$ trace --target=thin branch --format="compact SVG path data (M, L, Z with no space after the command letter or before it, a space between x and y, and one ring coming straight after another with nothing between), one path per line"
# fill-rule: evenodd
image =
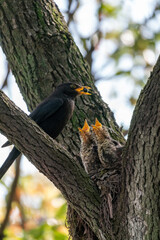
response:
M73 2L74 1L70 0L68 2L68 9L66 13L68 14L67 26L68 24L68 27L71 22L72 20L73 22L74 15L79 7L79 1L76 1L76 5L74 10L71 12L71 7Z
M16 170L15 175L11 188L8 199L6 209L6 213L3 221L0 228L0 240L3 240L5 235L4 232L5 229L7 225L9 218L9 216L13 200L15 193L16 188L18 183L20 172L20 164L21 156L17 158L16 163Z

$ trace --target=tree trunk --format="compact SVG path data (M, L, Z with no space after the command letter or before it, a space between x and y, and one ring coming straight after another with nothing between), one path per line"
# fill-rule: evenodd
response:
M6 97L2 92L0 95L0 131L5 135L22 151L38 169L46 175L60 190L70 205L72 210L82 219L82 225L85 229L85 223L93 233L89 233L92 237L87 239L96 239L95 236L99 239L121 239L125 240L140 239L156 240L160 239L159 231L160 213L159 187L160 181L159 167L160 153L159 143L160 141L160 126L159 122L160 112L160 96L159 69L160 61L159 59L153 73L141 94L134 113L128 139L123 155L122 183L121 192L118 196L118 208L111 224L113 228L112 234L102 227L100 211L101 200L100 193L95 183L91 181L79 163L80 159L79 152L80 141L77 132L78 126L82 126L85 118L89 119L89 124L94 123L96 116L105 125L109 128L110 133L112 137L121 143L125 143L123 137L115 121L112 113L106 104L102 100L94 85L89 68L75 44L69 32L61 14L55 4L49 0L36 1L32 0L9 0L0 2L0 27L1 43L22 94L30 110L31 110L43 99L51 93L52 89L60 83L69 81L81 83L91 86L95 93L90 97L85 97L77 100L75 112L70 122L62 133L57 139L61 144L47 136L38 126L15 107ZM12 121L12 127L9 125Z
M140 95L134 112L130 127L126 150L124 157L125 161L125 193L125 197L128 204L127 209L125 202L126 218L126 226L128 230L130 240L152 239L156 240L160 239L160 169L160 146L159 148L160 140L160 83L159 79L160 71L160 58L159 58L147 83Z

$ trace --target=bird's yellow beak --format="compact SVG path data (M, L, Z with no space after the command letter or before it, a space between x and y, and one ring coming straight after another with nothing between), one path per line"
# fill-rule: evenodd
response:
M76 88L75 91L78 92L79 95L83 95L81 94L87 95L91 95L91 93L89 91L91 88L87 86L81 86L83 87Z
M96 117L95 124L96 125L92 125L93 130L98 130L96 129L102 128L102 124L99 122L97 118Z
M90 130L90 128L87 121L86 119L84 125L82 129L80 128L78 128L80 133L83 132L89 132Z

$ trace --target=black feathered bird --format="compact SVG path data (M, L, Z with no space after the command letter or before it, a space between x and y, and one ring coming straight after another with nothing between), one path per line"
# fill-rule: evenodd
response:
M89 92L90 87L85 86L81 86L77 84L73 83L64 83L60 85L59 85L52 94L36 107L36 109L28 116L32 119L51 137L54 139L59 135L71 117L73 113L75 103L74 102L75 98L79 95L85 94L86 95L91 95ZM20 152L15 146L0 169L0 180L14 161L20 154ZM1 147L4 147L10 145L10 144L9 140Z

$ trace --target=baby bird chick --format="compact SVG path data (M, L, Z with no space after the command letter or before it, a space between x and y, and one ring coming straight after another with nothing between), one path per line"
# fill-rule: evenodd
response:
M122 146L118 142L111 138L111 137L106 127L101 124L96 117L95 125L92 125L93 131L95 135L95 139L97 144L98 150L99 159L102 164L105 168L109 168L115 165L113 164L116 163L119 158L120 153L121 155L122 150Z
M87 120L86 119L83 128L79 128L79 132L81 141L81 145L80 152L81 157L85 170L89 175L91 177L97 172L100 166L100 162L98 157L97 146L95 145L94 138L91 131L90 132L90 128L87 122Z

